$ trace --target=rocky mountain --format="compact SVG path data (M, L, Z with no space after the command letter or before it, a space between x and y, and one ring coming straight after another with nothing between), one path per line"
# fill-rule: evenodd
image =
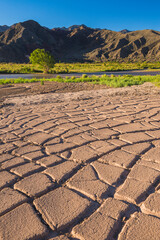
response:
M10 28L9 26L5 25L0 25L0 32L3 32Z
M126 29L121 30L120 32L125 34L130 32L132 32Z
M36 22L32 20L16 24L11 27L4 32L0 34L0 62L27 62L32 51L37 48L44 48L52 53L55 57L57 61L71 62L76 61L82 62L85 61L106 61L110 60L123 61L156 61L160 60L160 32L151 30L117 32L109 30L88 28L84 25L73 26L67 29L59 28L49 29L41 26Z
M54 38L54 32L51 30L40 26L37 22L31 20L21 23L19 23L10 27L10 28L0 35L0 62L27 62L30 54L34 49L39 48L44 48L54 54L59 47L60 42L56 40L56 35Z

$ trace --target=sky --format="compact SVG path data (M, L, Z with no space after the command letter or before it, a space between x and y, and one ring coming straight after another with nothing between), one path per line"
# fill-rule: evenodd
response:
M89 27L96 28L103 28L112 30L117 31L124 29L132 30L152 29L160 31L160 0L120 0L77 0L10 0L0 0L0 25L11 25L15 23L22 22L28 20L35 20L43 26L50 28L59 27L84 24Z

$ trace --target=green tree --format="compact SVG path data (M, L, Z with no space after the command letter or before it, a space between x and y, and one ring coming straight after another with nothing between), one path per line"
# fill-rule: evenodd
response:
M45 73L49 73L50 68L53 68L55 63L54 57L48 52L44 50L46 49L37 49L33 51L30 56L30 62L33 64L37 64L41 66L42 68L43 66L43 72Z

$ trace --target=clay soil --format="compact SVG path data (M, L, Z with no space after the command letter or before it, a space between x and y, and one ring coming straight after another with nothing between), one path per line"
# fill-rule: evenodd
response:
M8 85L0 85L0 98L1 100L6 98L7 97L17 95L22 95L22 96L38 94L51 93L60 93L73 92L77 92L87 90L96 90L104 88L108 88L107 86L103 85L94 84L86 83L71 83L51 82L44 82L44 86L43 84L42 86L40 82L35 82L33 83L27 83Z
M8 89L15 89L15 95L3 96L5 99L0 112L0 239L9 240L27 239L64 240L82 239L89 240L159 240L160 232L160 119L160 89L155 87L152 83L146 83L142 85L128 87L91 90L90 88L99 86L87 84L68 84L50 83L47 89L47 83L43 86L36 84L17 85ZM50 91L46 94L36 94L41 92ZM91 91L78 91L84 88ZM3 88L2 92L6 90L7 94L7 88ZM17 86L23 88L18 90Z

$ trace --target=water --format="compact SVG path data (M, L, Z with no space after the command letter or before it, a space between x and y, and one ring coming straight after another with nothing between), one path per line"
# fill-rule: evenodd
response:
M82 75L83 74L87 74L88 76L97 75L95 76L100 76L106 74L106 75L110 75L112 74L116 76L121 75L131 75L135 76L146 75L150 75L154 76L156 75L160 75L160 71L142 71L138 70L140 71L128 71L110 72L106 72L88 73L81 73L63 74L0 74L0 79L15 79L19 78L30 79L34 78L38 79L45 78L45 79L50 78L54 78L58 75L62 77L72 77L70 76L81 77Z

